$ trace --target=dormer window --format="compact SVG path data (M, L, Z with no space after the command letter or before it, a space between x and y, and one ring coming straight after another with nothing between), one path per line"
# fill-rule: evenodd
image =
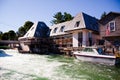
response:
M115 31L115 21L110 21L112 22L109 22L110 31Z
M53 33L57 33L56 32L58 28L56 28L58 27L54 28Z
M60 32L64 32L64 30L65 26L61 26L60 31Z
M75 27L79 27L80 21L78 21L75 23Z

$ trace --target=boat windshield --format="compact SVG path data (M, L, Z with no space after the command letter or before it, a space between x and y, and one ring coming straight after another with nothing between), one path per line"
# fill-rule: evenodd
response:
M84 48L83 52L94 52L92 48Z

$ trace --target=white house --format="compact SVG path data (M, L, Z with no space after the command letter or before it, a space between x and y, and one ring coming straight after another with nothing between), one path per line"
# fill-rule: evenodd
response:
M50 31L50 36L54 38L57 45L57 46L62 47L68 47L68 45L67 43L71 44L69 46L70 47L76 47L83 46L81 47L87 46L91 46L95 44L97 44L98 41L100 37L99 36L99 26L98 21L97 19L82 12L78 14L72 19L72 20L57 24L56 24L52 26L50 26L51 32Z

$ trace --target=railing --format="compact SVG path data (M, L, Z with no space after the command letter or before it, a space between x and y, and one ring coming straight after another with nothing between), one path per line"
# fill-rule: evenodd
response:
M18 44L19 42L20 41L8 40L0 40L0 43L9 44Z

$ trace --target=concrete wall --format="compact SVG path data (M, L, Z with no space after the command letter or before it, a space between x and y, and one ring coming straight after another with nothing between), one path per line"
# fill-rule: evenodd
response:
M23 51L28 51L29 52L30 51L29 46L24 44L25 43L20 42L20 45Z

